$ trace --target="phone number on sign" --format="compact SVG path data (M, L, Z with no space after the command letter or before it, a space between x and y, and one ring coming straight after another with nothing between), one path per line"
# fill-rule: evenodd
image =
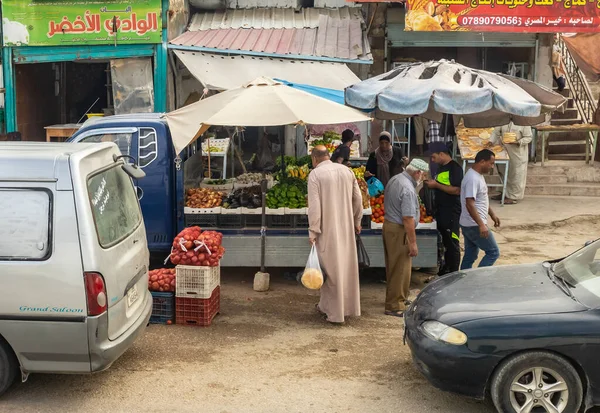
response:
M459 26L523 26L523 21L522 17L510 16L459 16L458 21Z

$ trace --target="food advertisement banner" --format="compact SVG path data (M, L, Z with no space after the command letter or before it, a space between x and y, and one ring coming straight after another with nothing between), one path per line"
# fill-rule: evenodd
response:
M69 1L51 0L2 0L2 18L3 40L5 46L42 46L79 45L161 43L162 32L161 13L161 0L108 0L96 1L74 0Z
M600 0L407 0L406 31L462 31L485 32L574 33L581 32L600 32Z

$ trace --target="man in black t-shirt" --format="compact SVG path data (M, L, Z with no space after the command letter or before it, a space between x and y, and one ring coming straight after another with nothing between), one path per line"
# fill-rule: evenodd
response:
M435 216L437 223L438 230L441 234L445 250L445 267L440 269L438 276L458 271L460 263L460 252L459 235L460 227L459 222L461 211L460 190L463 177L463 171L459 164L451 158L448 146L441 142L430 143L429 150L432 161L439 165L437 173L434 180L429 180L425 182L428 187L435 190Z
M335 162L340 163L345 165L348 164L351 152L351 146L354 140L354 133L351 129L347 129L342 132L342 143L334 151L331 156L331 161L335 163Z

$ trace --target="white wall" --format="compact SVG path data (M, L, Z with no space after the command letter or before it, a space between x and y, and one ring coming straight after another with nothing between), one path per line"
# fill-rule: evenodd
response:
M539 34L539 40L538 53L536 59L536 82L547 87L551 88L553 83L551 64L553 40L553 34Z

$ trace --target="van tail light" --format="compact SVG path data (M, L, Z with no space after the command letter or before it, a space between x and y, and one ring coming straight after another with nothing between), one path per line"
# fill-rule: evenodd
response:
M86 272L84 275L87 301L88 305L88 316L96 316L104 313L107 309L107 298L105 282L101 274L93 272Z

